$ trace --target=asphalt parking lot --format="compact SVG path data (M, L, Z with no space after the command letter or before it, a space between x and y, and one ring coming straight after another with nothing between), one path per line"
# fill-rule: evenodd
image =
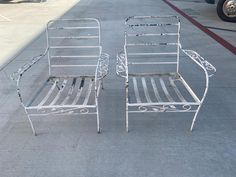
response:
M189 16L194 19L207 29L208 29L216 34L220 37L227 42L231 44L235 47L236 43L235 36L235 23L233 23L225 22L219 19L216 12L216 5L207 4L204 0L193 1L189 1L187 2L183 0L176 0L171 2L174 5L181 10L181 11Z
M11 14L7 10L5 4L0 3L0 13L1 39L0 44L2 51L0 59L2 61L0 79L0 176L7 177L65 177L108 177L112 176L119 177L171 177L175 176L184 177L207 177L211 176L218 177L233 177L236 173L236 143L235 139L236 129L236 82L235 78L236 72L236 57L235 53L236 39L236 23L223 22L217 16L215 6L207 4L202 0L176 0L168 1L171 5L161 0L122 0L118 1L104 0L82 0L61 11L56 1L48 0L48 7L43 3L28 3L6 4L13 12L19 12L19 16ZM116 76L115 72L116 60L116 53L123 49L124 39L124 22L127 17L133 15L179 15L181 22L181 41L183 48L195 50L215 66L217 71L214 77L210 79L210 85L207 97L197 119L195 128L193 132L189 132L192 117L190 113L177 114L173 113L143 114L133 116L130 120L131 132L125 133L125 113L124 80ZM45 47L45 35L43 27L49 19L61 16L65 18L97 17L101 22L102 30L102 44L104 52L110 53L109 75L104 79L105 90L101 94L100 107L102 134L96 134L96 122L93 117L61 116L38 117L34 119L39 135L33 136L26 116L17 96L14 82L10 80L9 75L25 63L33 56L44 51ZM27 74L28 81L23 84L26 96L30 92L30 86L35 86L34 80L45 75L47 66L46 57L34 71L34 75ZM24 18L24 11L34 13L30 8L39 9L43 7L45 14L53 13L51 15L39 16L34 21L28 16ZM189 79L195 81L199 73L191 73L192 67L187 69L191 75ZM61 0L64 8L67 1ZM22 18L24 25L18 26ZM56 16L49 8L56 10ZM201 88L195 82L195 86ZM182 15L186 14L189 18Z

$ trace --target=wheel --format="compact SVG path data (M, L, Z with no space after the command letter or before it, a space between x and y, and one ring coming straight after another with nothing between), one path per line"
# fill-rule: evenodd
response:
M225 21L234 22L236 22L236 0L219 0L218 4L217 5L217 13L220 18Z

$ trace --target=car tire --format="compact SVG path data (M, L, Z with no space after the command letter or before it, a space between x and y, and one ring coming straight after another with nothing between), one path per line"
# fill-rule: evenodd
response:
M220 18L225 21L234 22L236 22L236 0L219 0L218 4L217 5L217 13ZM233 3L232 7L234 8L230 9L234 11L234 15L229 15L227 12L227 3Z

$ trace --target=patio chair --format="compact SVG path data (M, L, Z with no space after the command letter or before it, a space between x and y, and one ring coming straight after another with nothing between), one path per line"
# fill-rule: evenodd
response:
M181 47L180 40L180 21L178 17L174 16L131 16L125 20L125 36L124 51L119 53L117 56L117 74L125 79L126 117L126 131L129 132L129 114L132 113L168 112L177 112L181 113L186 112L193 112L194 114L190 130L192 131L196 118L202 105L208 90L209 79L217 69L196 52L191 50L186 50ZM202 88L203 92L202 94L196 94L196 90L198 92L198 86L189 84L181 75L190 69L187 65L180 62L183 58L187 58L188 62L190 59L197 67L203 75L204 84ZM191 73L187 77L191 81L190 75L194 78L198 78L199 73ZM184 69L180 69L180 64L182 64ZM194 68L192 71L195 72Z
M46 28L47 46L44 53L34 57L27 63L11 75L11 78L16 81L17 91L21 104L24 108L34 135L36 135L36 131L33 124L31 117L36 116L62 115L83 114L95 114L97 119L97 132L100 133L100 129L98 99L100 91L103 87L103 79L108 73L109 54L102 53L101 40L100 23L97 19L91 18L82 18L80 19L61 19L49 21ZM23 75L27 75L27 71L32 70L37 70L36 63L45 58L46 55L48 59L48 71L49 75L44 83L41 87L25 100L23 101L21 84Z

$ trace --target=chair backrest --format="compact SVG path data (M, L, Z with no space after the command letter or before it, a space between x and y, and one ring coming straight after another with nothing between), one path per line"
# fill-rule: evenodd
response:
M100 24L98 20L93 18L83 18L79 19L62 19L54 20L50 21L47 25L47 43L49 51L48 52L49 72L50 76L63 76L67 77L74 76L94 76L98 60L101 53L100 36Z
M126 19L125 23L126 27L125 34L125 44L124 48L128 61L129 73L148 73L152 72L155 73L174 72L178 72L179 62L179 56L180 40L179 42L180 34L180 22L177 16L133 16Z

